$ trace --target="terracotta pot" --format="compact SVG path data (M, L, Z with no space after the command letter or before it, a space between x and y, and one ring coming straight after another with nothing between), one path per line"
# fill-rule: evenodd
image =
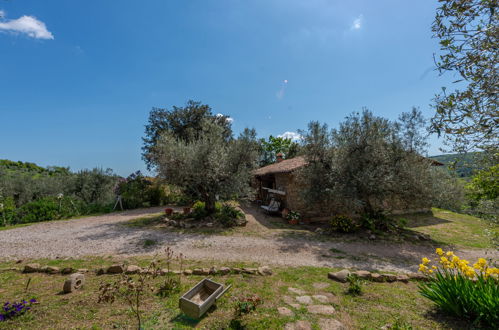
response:
M191 208L189 207L185 207L183 208L183 212L186 216L187 215L191 212Z
M288 220L288 223L294 225L298 224L298 219L292 219Z
M288 208L284 208L281 213L283 218L286 218L290 211Z
M171 208L166 208L165 210L165 214L169 216L173 214L173 209Z

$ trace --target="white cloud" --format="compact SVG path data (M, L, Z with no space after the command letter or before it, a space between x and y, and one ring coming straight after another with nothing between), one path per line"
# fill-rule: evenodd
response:
M0 10L0 31L12 33L17 34L25 34L32 38L41 39L54 39L53 34L47 30L45 23L39 20L32 16L23 16L17 19L9 20L5 20L5 12Z
M363 15L361 14L355 19L354 20L351 27L352 30L358 30L362 28L363 22Z
M228 116L224 115L220 113L218 113L217 112L216 117L226 117L226 119L229 123L233 123L234 121L234 119Z
M287 131L282 134L278 135L279 138L291 139L293 141L298 141L302 139L302 137L299 133L295 132L291 132Z

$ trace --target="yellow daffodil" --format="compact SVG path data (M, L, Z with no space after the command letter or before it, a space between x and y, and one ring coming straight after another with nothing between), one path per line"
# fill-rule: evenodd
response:
M452 251L448 251L446 254L448 257L453 256L453 252Z
M437 248L436 250L436 254L440 255L441 257L444 253L444 252L441 248Z
M423 259L422 257L422 262L425 266L426 265L431 261L427 258L425 257Z

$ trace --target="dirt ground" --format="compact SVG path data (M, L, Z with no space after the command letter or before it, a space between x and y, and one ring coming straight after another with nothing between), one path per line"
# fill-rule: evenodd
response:
M318 266L401 272L412 272L417 270L420 259L424 256L431 256L435 248L434 242L394 242L383 240L355 239L320 235L308 230L302 230L298 225L291 229L282 219L265 215L255 206L242 207L248 220L248 225L229 232L215 232L207 233L174 231L161 227L136 227L124 225L131 220L156 214L164 208L155 208L143 209L77 219L39 223L29 226L0 231L0 241L2 245L0 252L0 258L81 258L87 256L111 255L125 258L134 255L153 255L161 252L168 246L194 260L236 261L255 262L268 265L305 266ZM499 255L497 250L473 249L462 249L454 247L454 252L461 257L471 260L484 256L497 260Z

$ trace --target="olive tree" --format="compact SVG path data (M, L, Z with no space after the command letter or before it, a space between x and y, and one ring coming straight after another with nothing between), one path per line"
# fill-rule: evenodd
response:
M246 128L238 138L227 137L224 125L205 118L200 124L200 128L195 139L186 140L179 137L173 132L164 132L158 140L155 150L156 154L154 158L159 177L171 184L181 187L196 198L204 202L206 211L212 214L215 210L216 199L243 198L249 195L250 189L251 171L255 168L258 155L258 145L256 139L256 132Z
M362 214L374 219L379 217L384 211L397 207L429 205L431 198L431 163L417 153L407 149L401 136L400 125L383 118L374 116L371 112L365 109L362 113L353 113L335 129L329 131L327 125L322 125L317 122L310 123L308 131L304 133L304 154L310 164L301 171L300 178L308 186L305 196L314 202L320 201L333 208L332 212L341 212Z
M434 36L440 40L441 51L436 62L437 67L441 74L448 72L459 76L455 82L456 90L448 91L445 87L433 102L436 112L432 122L433 131L445 135L455 151L462 152L478 148L487 150L493 149L489 155L494 155L493 150L497 150L497 142L499 138L498 96L499 84L498 62L499 58L499 4L497 0L439 0L440 5L437 10L436 15L432 28Z
M227 139L232 136L230 117L219 114L213 114L210 106L195 101L189 100L184 107L173 106L171 109L163 108L153 108L150 113L148 123L145 127L145 137L143 137L142 157L146 163L148 169L154 169L157 164L157 159L155 158L158 154L156 148L161 135L165 133L171 134L178 139L188 142L198 139L199 135L202 131L202 123L206 120L216 123L223 128L221 134Z

